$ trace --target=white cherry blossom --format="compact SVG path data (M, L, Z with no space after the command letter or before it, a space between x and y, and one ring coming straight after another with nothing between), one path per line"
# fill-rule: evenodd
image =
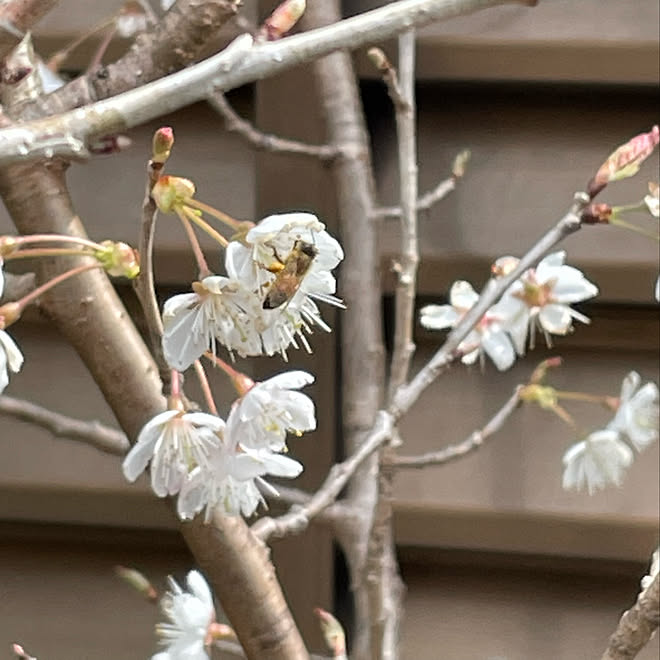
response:
M626 469L630 466L633 460L633 452L621 438L619 433L613 429L602 429L594 432L568 449L564 455L563 460L565 468L563 478L563 488L567 490L572 489L581 490L586 487L590 495L610 484L620 486Z
M179 516L182 520L191 519L205 508L205 520L209 522L215 510L230 515L252 516L263 499L257 484L276 495L276 490L261 478L267 475L291 478L297 477L304 467L298 462L283 455L273 453L268 450L239 450L237 442L226 434L224 444L212 454L210 470L206 471L198 468L192 471L182 487L178 498L177 509Z
M628 373L622 384L619 407L614 418L608 427L626 435L637 450L641 451L657 440L659 431L659 392L656 383L648 382L640 388L641 376L635 371Z
M220 276L209 276L193 285L194 293L176 295L165 302L163 313L164 330L162 343L165 359L172 368L182 371L186 369L207 350L214 350L217 342L242 356L262 354L262 343L258 330L258 320L262 313L259 299L238 280Z
M472 364L485 353L489 356L499 370L505 370L511 367L516 358L511 342L504 329L503 320L495 308L491 308L482 318L477 325L458 346L458 350L464 354L461 359L464 364ZM429 305L422 308L420 321L423 326L432 330L440 330L454 327L478 300L479 296L467 281L457 281L452 286L450 292L450 305Z
M161 609L170 622L157 624L156 631L162 645L167 646L167 649L152 656L152 660L208 660L206 646L210 639L210 628L215 620L215 612L211 590L203 577L198 571L190 571L187 576L188 591L184 591L173 579L169 578L170 589L161 601Z
M311 374L301 371L290 371L275 376L265 381L256 383L234 404L227 420L226 434L237 439L243 449L267 449L275 452L286 450L286 437L288 432L298 435L316 428L315 410L313 401L306 395L297 390L313 382L314 378Z
M175 494L179 491L188 473L195 468L206 471L210 465L210 456L220 443L220 438L225 426L224 421L218 417L200 412L185 413L178 410L168 410L157 415L146 424L140 432L136 443L125 458L122 467L126 479L132 482L146 469L147 464L151 463L151 483L153 491L160 497Z
M536 268L527 270L505 293L493 310L505 321L506 327L513 340L518 355L524 355L528 334L530 335L530 345L533 349L536 326L542 331L549 346L551 334L566 335L572 328L573 319L589 324L588 318L570 307L571 304L594 297L598 292L597 287L585 278L580 270L564 265L565 251L559 251L545 257Z

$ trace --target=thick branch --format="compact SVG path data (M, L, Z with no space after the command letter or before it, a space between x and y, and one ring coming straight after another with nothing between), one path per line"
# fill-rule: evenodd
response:
M601 660L632 660L648 642L659 626L660 618L660 574L656 573L650 585L640 593L634 606L622 615L616 630L611 637L607 648Z
M340 149L327 145L310 145L299 141L287 139L270 134L263 133L257 129L249 122L241 118L233 109L222 92L216 90L208 99L209 104L224 118L225 127L228 131L237 133L256 149L276 153L309 156L324 161L331 161L339 155Z
M517 407L520 400L520 392L522 386L518 386L502 408L480 429L475 431L463 441L457 444L448 446L443 449L415 456L393 456L390 464L395 468L420 468L447 463L462 457L480 448L486 439L498 432Z
M278 41L261 43L250 48L251 38L245 34L233 43L233 47L184 70L110 99L50 118L30 122L0 130L0 164L46 156L60 155L68 157L85 155L88 142L95 137L106 134L120 132L209 97L217 88L225 91L284 70L343 48L358 48L366 44L390 38L406 27L419 26L501 4L522 4L513 0L402 0L394 4L314 30L295 35ZM311 5L308 14L315 8Z
M125 434L119 430L107 426L97 421L85 421L69 417L24 400L3 395L0 398L0 414L7 415L43 427L57 437L64 437L81 441L107 453L122 456L129 450L129 443Z
M98 271L90 271L54 288L42 298L41 307L80 355L129 438L134 440L144 424L166 407L156 366L106 276ZM216 517L211 526L196 522L182 526L184 537L206 573L250 660L306 660L308 656L290 613L265 551L252 535L242 519ZM0 173L0 194L21 233L54 233L85 235L81 222L74 213L66 187L62 168L54 164L49 167L13 166ZM42 282L70 266L62 259L43 261L39 274Z
M140 86L182 69L196 61L224 25L235 16L240 4L239 0L179 0L161 19L147 31L138 35L128 52L115 62L98 68L91 72L74 80L32 105L23 115L24 119L32 119L58 113L95 102Z

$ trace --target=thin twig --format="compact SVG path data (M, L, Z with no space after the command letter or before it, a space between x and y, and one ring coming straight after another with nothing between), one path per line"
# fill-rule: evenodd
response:
M129 442L124 433L96 421L85 421L66 416L30 402L9 396L4 395L0 397L0 414L10 416L43 427L57 437L63 437L84 442L104 452L116 455L123 455L129 450Z
M151 195L151 191L162 171L164 163L150 160L147 167L147 181L142 206L140 231L138 249L140 257L140 273L133 283L134 290L142 308L150 341L151 350L158 367L159 374L162 382L168 385L170 377L170 369L165 360L161 341L163 329L155 288L153 261L153 251L157 212L157 207Z
M362 462L381 446L392 434L392 417L385 412L381 412L369 437L351 456L341 463L334 465L330 470L324 482L306 503L293 506L289 512L276 518L266 517L260 519L251 527L252 531L256 536L265 541L272 536L279 537L304 530L312 519L328 506L334 502Z
M222 52L184 70L114 97L63 114L10 127L0 130L0 164L58 156L73 158L86 156L88 140L99 135L123 131L206 98L216 89L228 90L283 71L294 66L344 48L354 49L373 42L389 38L400 32L404 25L409 28L503 4L532 4L513 0L402 0L394 4L367 12L332 25L301 33L277 41L254 44L252 38L246 34L239 37Z
M326 162L333 160L339 155L340 150L330 145L310 145L300 141L292 140L261 132L252 124L238 115L228 102L224 94L220 91L215 91L208 97L207 102L223 117L227 131L237 133L256 149L275 153L301 155L314 157Z
M395 420L399 419L417 400L422 393L454 358L459 345L480 320L483 315L516 280L529 268L533 266L550 250L568 236L578 231L582 227L581 213L590 201L586 193L578 192L570 209L558 223L538 240L520 260L515 269L484 291L477 302L463 317L448 336L445 342L429 361L417 374L410 383L399 388L389 409Z
M0 62L17 45L27 31L57 4L60 0L10 0L3 2L0 6Z
M475 431L460 443L448 446L440 450L429 452L416 456L393 456L390 463L394 468L421 468L440 465L447 463L462 457L480 448L488 438L498 432L517 407L520 401L521 384L515 389L513 394L489 421L480 429Z
M404 91L400 83L396 69L394 68L385 54L380 48L371 48L368 52L368 56L372 62L380 72L383 80L387 87L388 93L397 113L405 113L410 109L408 96Z
M456 188L457 177L453 176L439 182L437 186L417 199L416 209L418 213L428 211L436 204L444 198ZM390 219L400 219L402 214L402 209L398 206L390 207L379 207L373 210L373 216L377 218Z
M640 592L636 602L630 610L624 612L615 631L610 638L608 646L601 660L632 660L648 642L658 627L660 619L660 574L656 573L652 581L648 587Z

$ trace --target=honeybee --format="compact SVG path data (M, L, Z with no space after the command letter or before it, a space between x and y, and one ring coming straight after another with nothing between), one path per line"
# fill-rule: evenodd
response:
M284 260L269 269L275 273L275 278L272 282L263 303L263 309L274 309L286 303L295 295L318 252L316 246L301 240L296 240L291 251Z

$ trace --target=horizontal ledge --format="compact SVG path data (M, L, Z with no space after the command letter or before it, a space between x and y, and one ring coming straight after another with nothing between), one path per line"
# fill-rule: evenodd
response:
M630 561L646 561L657 543L658 531L656 520L608 516L589 517L515 511L496 511L461 509L449 509L411 502L395 502L394 526L397 545L494 552L511 552L536 555ZM22 524L33 523L83 526L93 528L97 537L103 528L119 528L125 530L175 530L178 526L173 514L164 502L144 492L85 491L63 488L5 486L0 488L0 522L8 529L21 529Z
M536 555L647 562L658 541L658 522L652 519L646 519L609 516L578 516L522 511L491 511L476 509L448 509L410 502L396 502L394 509L395 538L397 545L529 554Z
M657 42L650 41L632 44L624 42L591 41L514 41L438 37L434 38L420 38L417 51L417 78L424 81L445 80L563 82L597 84L656 85L660 72L660 48ZM361 51L357 57L358 74L363 78L374 79L380 76ZM386 49L394 58L394 47L389 45Z

